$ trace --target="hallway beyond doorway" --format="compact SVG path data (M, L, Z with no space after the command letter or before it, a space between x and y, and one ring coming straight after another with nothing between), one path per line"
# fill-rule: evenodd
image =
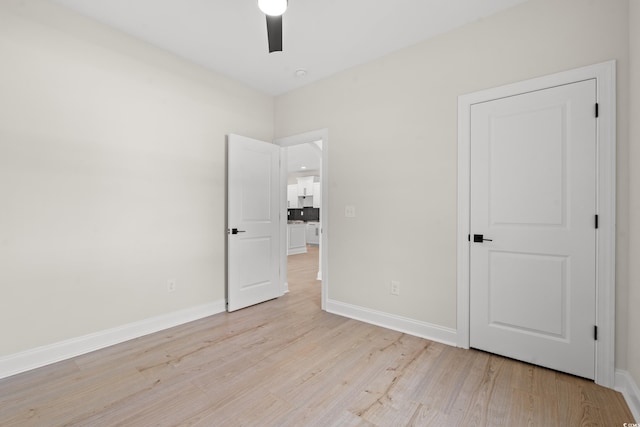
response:
M298 292L313 292L313 301L317 301L319 308L320 306L321 282L317 279L318 267L319 247L314 245L307 245L307 252L299 254L287 256L289 292L295 293Z

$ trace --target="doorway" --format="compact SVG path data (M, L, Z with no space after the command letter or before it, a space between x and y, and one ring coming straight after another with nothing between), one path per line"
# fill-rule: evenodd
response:
M308 272L310 262L318 266L315 278L320 288L321 300L321 309L325 309L328 290L328 184L328 131L324 129L277 139L275 143L281 147L281 242L281 265L283 293L289 292L289 257L296 257Z
M321 205L321 178L322 140L280 148L286 152L287 163L282 165L288 170L287 195L287 287L290 292L298 292L306 290L311 293L316 290L318 298L321 294L320 285L321 274L319 253L320 237Z
M472 264L479 260L477 251L489 251L482 245L491 245L492 236L471 228L478 227L478 222L473 222L472 202L472 187L479 184L474 179L473 167L479 160L474 158L472 135L479 124L474 124L472 117L474 108L500 100L513 99L522 95L542 93L549 89L592 81L593 105L587 107L595 121L595 150L593 162L594 177L591 181L595 188L594 207L590 213L591 227L595 228L596 214L598 224L593 236L595 250L591 262L594 280L595 301L592 312L593 324L581 326L594 344L593 375L596 383L610 387L614 385L615 267L615 62L612 61L462 96L459 100L458 181L458 307L457 323L458 347L469 348L474 341L478 319L471 316L471 308L477 304L478 295L486 295L488 291L471 290L472 283L478 279ZM533 252L522 250L515 259L502 250L493 260L503 266L502 285L512 282L515 267ZM485 307L483 315L498 307L503 318L513 313L516 317L523 313L515 313L510 303L499 300L489 309ZM548 319L534 318L532 310L532 323L525 325L519 324L520 329L529 329L526 333L540 335L540 331L533 331L532 324L549 326ZM516 210L505 209L512 205L492 205L491 215L498 214L498 207L502 206L502 212L514 212L526 205L527 201L522 201ZM561 263L557 257L556 280L559 284L564 275ZM555 304L562 318L567 319L556 297L550 304ZM499 228L506 230L513 226L507 217ZM513 325L500 324L495 328L514 329ZM555 340L559 342L565 338L556 335ZM509 182L503 189L510 191ZM540 296L534 293L529 297L536 298ZM597 341L593 334L597 327ZM518 298L523 299L523 294L518 292ZM556 323L550 330L562 324ZM511 163L505 162L507 169ZM554 261L547 257L544 261Z

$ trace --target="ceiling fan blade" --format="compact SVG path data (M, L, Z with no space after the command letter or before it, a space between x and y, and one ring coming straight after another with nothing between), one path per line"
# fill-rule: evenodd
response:
M269 50L269 54L275 51L282 51L282 15L278 16L272 16L266 15Z

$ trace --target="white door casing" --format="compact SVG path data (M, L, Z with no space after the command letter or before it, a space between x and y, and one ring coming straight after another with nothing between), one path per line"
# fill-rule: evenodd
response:
M596 160L596 80L583 81L475 104L471 108L471 152L470 343L472 347L587 378L594 379L595 359L594 328L595 324ZM489 240L475 241L476 234Z
M227 264L227 311L233 311L281 296L280 267L280 146L237 135L228 135L227 186Z
M468 235L472 234L470 209L471 169L471 112L474 105L521 94L592 79L596 81L596 99L599 106L596 135L596 211L599 217L599 227L596 233L595 260L595 289L596 323L598 327L598 339L595 343L595 383L613 388L615 373L615 244L616 138L616 81L616 61L610 61L460 96L458 100L458 219L457 330L457 346L464 348L470 348L470 253L473 243L468 241ZM492 238L485 234L484 238Z

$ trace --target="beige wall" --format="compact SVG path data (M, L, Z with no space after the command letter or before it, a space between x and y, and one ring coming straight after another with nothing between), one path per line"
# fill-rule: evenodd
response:
M635 380L636 384L640 384L640 262L640 201L640 0L630 0L629 26L630 30L630 102L630 144L629 156L630 172L630 184L629 188L630 202L630 234L629 259L634 261L629 263L630 268L629 277L629 295L628 302L629 306L628 329L628 347L627 368Z
M618 60L618 142L620 163L618 169L618 275L618 367L626 364L627 304L628 164L625 160L628 152L628 0L532 0L522 5L277 98L276 103L276 135L281 137L324 127L329 129L329 179L330 209L329 298L450 328L456 328L456 275L457 97L462 94L613 59ZM400 280L400 297L389 296L390 280ZM358 217L345 219L344 207L350 204L356 206Z
M237 133L268 140L273 137L273 98L177 59L158 50L39 1L3 0L0 4L0 182L0 356L191 307L224 300L225 184L225 133ZM177 290L169 295L166 280L176 279Z

